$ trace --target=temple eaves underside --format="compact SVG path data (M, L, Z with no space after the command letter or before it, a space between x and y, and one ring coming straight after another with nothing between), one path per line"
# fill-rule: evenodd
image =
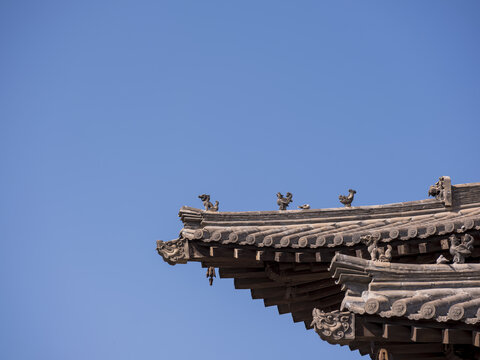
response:
M451 185L449 177L443 177L428 191L435 199L376 206L249 212L217 212L218 204L208 206L209 198L203 202L208 211L183 206L179 215L184 224L178 239L169 242L157 241L157 252L170 264L198 261L206 268L219 268L220 278L233 278L236 289L250 289L253 299L263 299L265 306L277 306L280 314L291 313L294 322L304 322L307 329L315 328L321 338L333 344L346 345L376 359L403 359L407 357L418 359L476 359L480 352L480 264L480 183Z

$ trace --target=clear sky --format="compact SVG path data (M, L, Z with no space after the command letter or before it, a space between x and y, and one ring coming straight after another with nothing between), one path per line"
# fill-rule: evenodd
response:
M356 206L425 199L428 188L441 175L451 175L453 183L480 182L480 1L355 1L140 1L5 1L0 2L0 163L1 167L0 236L0 358L5 360L162 359L290 359L294 358L359 359L360 354L322 342L315 333L251 297L248 290L234 290L232 279L217 279L210 288L200 264L169 266L155 252L155 241L175 239L182 226L176 214L182 205L202 207L197 195L209 192L224 211L276 210L276 192L293 192L294 206L309 202L313 208L341 206L337 198L351 187L357 190Z

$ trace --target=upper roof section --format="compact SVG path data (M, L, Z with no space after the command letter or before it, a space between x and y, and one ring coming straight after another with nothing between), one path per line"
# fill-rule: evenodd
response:
M452 186L449 177L440 177L438 182L430 188L428 193L436 198L423 200L383 205L320 209L235 212L224 212L208 211L182 206L179 215L184 224L180 237L185 239L226 244L251 245L259 247L292 248L309 248L347 246L353 246L359 243L361 237L368 234L384 242L417 238L423 239L435 235L442 235L474 229L480 230L480 183L471 183Z

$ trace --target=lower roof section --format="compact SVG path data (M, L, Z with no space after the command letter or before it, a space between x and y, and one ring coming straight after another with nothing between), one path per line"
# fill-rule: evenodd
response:
M352 348L368 352L374 359L378 359L381 350L395 359L412 356L416 359L428 354L428 359L476 359L480 357L480 263L448 264L405 264L366 260L338 253L332 260L329 270L336 283L345 294L340 309L329 313L315 308L312 314L312 325L321 338L333 344L348 345Z
M366 260L340 254L337 254L332 261L330 270L337 284L341 285L346 294L341 307L357 314L377 315L386 318L405 318L411 320L421 320L443 322L451 321L467 324L475 324L480 323L480 264L475 263L461 264L401 264Z
M349 346L351 350L358 350L361 355L370 355L372 359L382 360L386 359L401 360L425 359L440 360L471 360L480 358L480 329L471 327L461 329L453 324L445 324L441 327L435 324L418 322L400 322L389 319L380 318L375 316L363 316L347 311L324 312L314 308L312 324L315 330L322 340L334 345Z

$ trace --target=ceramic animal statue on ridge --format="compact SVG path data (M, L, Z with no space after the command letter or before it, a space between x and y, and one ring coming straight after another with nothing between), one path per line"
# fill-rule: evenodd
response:
M450 253L453 257L453 263L461 264L465 263L465 259L471 255L473 248L474 237L469 234L464 234L460 240L456 235L453 234L449 237L450 241Z
M198 196L202 201L206 211L218 211L219 207L219 202L217 201L215 201L215 205L213 205L210 201L210 195L204 194Z
M387 250L381 247L378 247L378 239L374 239L372 235L366 235L361 237L362 242L366 245L372 261L390 262L392 258L392 246L387 244Z
M342 204L344 204L345 207L351 207L351 203L352 203L354 199L354 195L356 194L356 191L351 189L349 189L349 195L345 196L343 195L339 195L339 199Z
M279 191L277 194L277 205L279 205L279 210L286 210L286 209L292 201L292 199L293 195L289 192L287 192L285 198Z

